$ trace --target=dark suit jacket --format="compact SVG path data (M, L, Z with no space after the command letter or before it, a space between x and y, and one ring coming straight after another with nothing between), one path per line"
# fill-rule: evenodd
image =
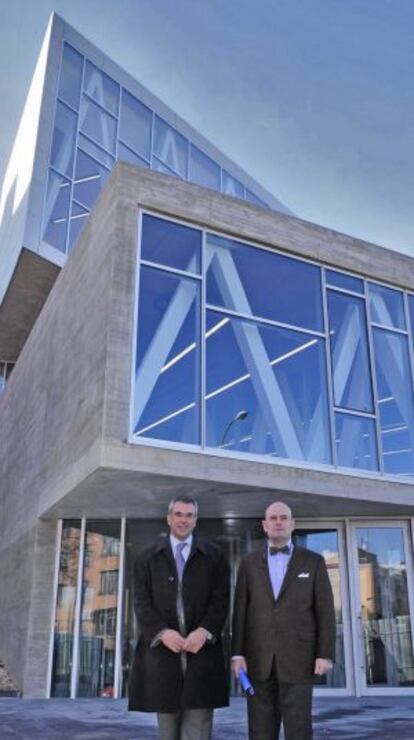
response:
M274 599L267 562L267 549L251 553L244 557L239 568L235 596L232 641L232 655L242 655L246 658L248 671L253 682L266 680L270 674L274 659L279 680L288 683L315 683L314 662L316 657L334 660L335 650L335 617L332 591L324 560L320 555L300 547L295 547L277 600Z
M134 585L134 603L140 633L134 661L129 693L129 709L156 712L175 712L185 708L210 708L228 705L228 682L223 658L220 634L227 616L229 603L229 568L220 547L194 535L192 549L183 572L182 589L187 634L199 626L203 627L214 636L214 641L206 644L197 654L187 654L187 667L183 678L180 655L169 650L161 643L153 647L149 647L157 634L166 627L179 631L177 615L177 574L169 538L163 538L154 546L144 552L135 564Z

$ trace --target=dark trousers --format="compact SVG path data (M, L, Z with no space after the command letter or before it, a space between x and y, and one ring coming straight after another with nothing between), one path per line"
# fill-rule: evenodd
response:
M275 667L273 667L271 675L267 681L261 682L254 681L255 696L248 697L248 716L249 740L278 740L282 721L286 740L312 740L313 735L312 728L312 694L313 688L312 684L290 684L278 682Z

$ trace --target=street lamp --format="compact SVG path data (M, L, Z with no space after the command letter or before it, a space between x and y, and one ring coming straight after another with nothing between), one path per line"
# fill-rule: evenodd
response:
M248 411L246 410L240 410L228 424L223 433L220 445L221 447L224 446L225 439L228 433L228 432L233 424L238 421L242 421L246 419L248 415Z

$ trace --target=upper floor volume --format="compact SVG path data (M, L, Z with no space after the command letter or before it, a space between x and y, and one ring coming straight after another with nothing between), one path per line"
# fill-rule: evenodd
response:
M0 207L0 305L12 279L23 247L56 265L62 266L91 210L115 162L119 159L169 174L260 205L289 213L283 205L144 87L57 15L53 13L46 33L2 188Z

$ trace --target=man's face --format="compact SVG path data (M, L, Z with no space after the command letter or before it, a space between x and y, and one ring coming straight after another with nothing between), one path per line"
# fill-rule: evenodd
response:
M269 539L270 543L279 546L283 546L290 540L295 524L289 507L281 502L276 502L268 507L265 513L265 518L262 522L263 528Z
M185 540L192 532L196 524L196 519L195 510L193 504L177 501L179 502L174 503L172 510L167 516L167 520L170 530L170 534L179 540Z

